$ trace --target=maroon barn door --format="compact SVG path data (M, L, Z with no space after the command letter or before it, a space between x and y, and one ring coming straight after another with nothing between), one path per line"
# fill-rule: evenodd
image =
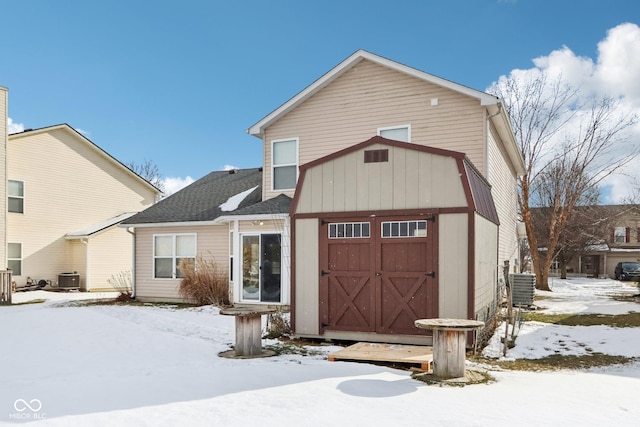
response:
M414 220L375 218L367 218L366 220L346 222L332 221L324 223L321 229L321 241L320 316L323 329L380 333L385 334L425 334L429 332L415 328L414 323L415 319L437 317L438 300L436 275L437 255L434 249L436 240L434 224L423 219Z

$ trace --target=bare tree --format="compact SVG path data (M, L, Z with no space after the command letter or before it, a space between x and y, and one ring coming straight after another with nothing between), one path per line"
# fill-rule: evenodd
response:
M519 180L518 205L525 226L538 288L550 291L548 282L549 268L561 248L561 237L566 229L575 207L584 203L589 194L600 186L603 180L617 171L638 155L638 148L629 148L616 153L616 149L626 141L626 130L635 123L637 117L622 112L619 100L605 97L591 97L582 101L579 89L564 82L561 76L554 79L539 74L531 78L514 76L502 79L491 88L492 92L503 100L510 116L516 138L525 160L525 173ZM549 220L544 228L536 230L530 208L543 206L549 208ZM546 251L539 251L541 235L545 237Z
M139 164L132 161L127 163L126 162L126 166L139 175L145 179L153 185L160 190L164 192L164 183L163 176L160 172L158 166L150 160L145 159L144 162Z

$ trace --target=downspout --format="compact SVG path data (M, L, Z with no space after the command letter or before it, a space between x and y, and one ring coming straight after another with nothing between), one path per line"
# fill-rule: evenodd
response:
M127 226L126 231L132 235L132 258L131 277L131 281L132 291L131 298L135 300L136 294L136 287L135 268L136 262L135 264L136 258L136 241L135 232L128 227Z
M85 238L81 238L80 240L85 246L86 244L85 253L85 291L89 291L88 281L89 277L89 264L90 266L89 259L90 254L89 251L89 238L87 237ZM80 286L80 282L78 285Z

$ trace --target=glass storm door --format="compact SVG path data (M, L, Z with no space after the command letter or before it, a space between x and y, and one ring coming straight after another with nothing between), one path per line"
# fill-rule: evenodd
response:
M268 302L280 302L281 296L281 234L262 234L260 235L243 235L242 240L242 301Z

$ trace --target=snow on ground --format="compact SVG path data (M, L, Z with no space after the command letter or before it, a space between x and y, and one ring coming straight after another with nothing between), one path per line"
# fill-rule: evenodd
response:
M326 362L326 355L338 348L330 345L307 347L316 353L304 356L291 354L262 359L238 360L220 358L216 354L229 349L234 340L234 319L211 307L184 309L162 306L69 305L63 300L96 297L92 294L73 293L63 294L42 291L16 294L13 302L48 298L46 303L0 307L0 426L36 420L38 426L304 426L337 425L486 426L595 425L637 426L640 419L640 363L586 370L545 372L491 371L497 382L463 387L438 387L411 380L410 372L362 363ZM588 350L640 358L639 328L565 327L532 323L525 326L507 358L538 357L558 351L576 355ZM554 292L546 293L539 303L547 312L593 312L598 309L617 312L640 311L638 303L613 304L609 297L612 292L637 293L637 289L613 281L577 280L555 281Z

